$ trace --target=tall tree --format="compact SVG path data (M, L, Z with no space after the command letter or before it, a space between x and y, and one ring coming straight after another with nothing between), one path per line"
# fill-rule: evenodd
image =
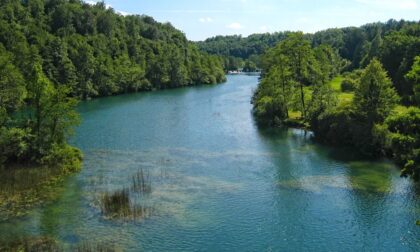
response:
M382 122L389 114L399 101L399 98L395 90L392 85L392 83L381 63L377 59L373 59L364 71L361 77L359 88L355 91L354 104L358 112L372 124L375 123Z
M413 85L413 90L415 101L419 107L420 105L420 56L417 56L415 59L411 69L409 73L407 73L406 78L409 82L410 80L412 87Z

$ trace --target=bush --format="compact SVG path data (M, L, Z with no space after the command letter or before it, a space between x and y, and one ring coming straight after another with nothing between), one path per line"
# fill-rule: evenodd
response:
M265 96L257 99L254 108L254 113L259 123L271 125L282 122L287 116L281 97Z
M390 116L384 121L388 131L387 139L388 138L387 144L383 147L389 151L392 156L399 164L404 166L402 173L403 176L411 176L415 179L420 179L420 108L414 107L410 107L407 111Z
M357 86L357 81L353 80L355 79L348 78L346 78L342 81L341 86L341 91L344 92L350 92L355 91L355 90Z
M352 124L352 116L353 112L349 106L343 107L337 107L333 109L327 111L321 114L316 120L312 120L311 127L314 132L316 137L321 140L333 144L350 145L353 143L350 128L351 130Z
M59 168L68 173L78 171L81 169L81 162L83 158L82 152L78 149L74 147L70 146L66 144L62 145L54 144L50 150L48 154L41 159L41 164L51 167L55 167Z
M12 128L8 129L4 127L0 129L0 167L8 162L14 161L18 161L20 158L24 157L28 149L27 136L28 138L28 132L22 129L16 128Z

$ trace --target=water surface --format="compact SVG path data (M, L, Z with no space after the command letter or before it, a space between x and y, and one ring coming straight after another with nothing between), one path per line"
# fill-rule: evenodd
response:
M186 88L105 98L82 103L79 108L83 121L71 142L85 152L84 168L80 173L67 179L57 199L31 211L29 215L0 223L0 236L5 239L24 234L50 236L67 245L85 241L110 242L127 251L145 250L150 251L300 251L304 250L337 251L367 250L420 251L420 227L414 224L420 217L420 190L407 179L400 178L396 166L385 160L364 160L350 150L331 148L317 144L311 138L311 134L302 130L258 129L252 117L250 99L258 81L257 76L229 76L227 84ZM108 220L102 217L98 204L100 196L106 191L117 190L131 183L130 177L140 169L149 169L152 179L152 194L135 199L137 203L153 207L156 211L151 217L134 222Z

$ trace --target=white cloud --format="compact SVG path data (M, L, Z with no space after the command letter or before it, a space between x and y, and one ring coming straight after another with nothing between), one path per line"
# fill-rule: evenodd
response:
M203 17L199 19L199 22L205 23L209 23L213 22L213 19L209 17Z
M114 10L115 12L124 16L131 15L130 13L124 11L116 10L114 9ZM98 3L98 1L97 1L88 0L84 2L88 4L90 5L94 5ZM113 9L113 7L111 5L107 4L105 5L107 9L108 7L108 9L111 8Z
M419 4L419 0L356 0L357 2L368 5L372 5L378 8L394 9L411 10L415 10L417 9Z
M237 30L242 29L245 27L243 26L239 23L237 22L233 22L235 23L232 23L226 26L227 28Z

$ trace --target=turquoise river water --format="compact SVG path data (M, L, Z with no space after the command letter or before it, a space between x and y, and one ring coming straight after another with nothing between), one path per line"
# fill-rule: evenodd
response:
M365 160L350 150L327 147L314 142L309 132L296 129L259 129L252 118L250 99L258 81L258 76L229 76L225 84L117 96L80 103L79 110L83 120L71 142L85 153L83 171L67 179L58 198L32 210L27 216L0 222L0 232L3 237L23 234L50 236L65 244L74 244L86 241L93 241L111 243L125 251L362 251L420 251L420 227L415 224L420 217L420 188L407 179L400 178L398 169L386 160ZM135 221L110 220L103 217L97 202L102 193L129 185L133 174L140 169L147 169L151 174L152 193L136 199L138 203L152 207L154 213L146 218Z

